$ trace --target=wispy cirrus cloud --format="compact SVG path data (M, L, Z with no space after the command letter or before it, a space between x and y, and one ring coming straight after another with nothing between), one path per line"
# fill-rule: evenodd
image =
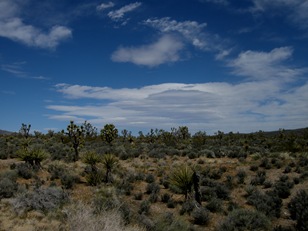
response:
M112 54L111 59L115 62L129 62L138 65L152 67L160 65L164 63L171 63L180 60L180 54L179 54L183 47L182 42L175 37L170 35L164 35L157 41L151 44L134 47L120 47Z
M23 19L18 15L22 10L20 6L17 1L2 0L0 4L0 36L7 38L14 41L22 43L26 45L40 48L51 49L56 47L63 41L71 37L72 33L71 29L64 26L56 25L52 27L46 32L32 25L27 24L23 22Z
M139 2L135 2L124 6L117 10L111 11L108 14L108 15L112 20L117 21L123 19L124 15L135 10L143 4Z
M50 78L41 75L39 76L31 76L25 69L25 67L27 63L26 61L19 61L21 62L16 62L9 64L1 64L0 66L0 70L4 71L11 74L16 77L21 78L39 80L49 80Z
M9 73L14 75L18 77L25 77L29 74L28 73L24 71L24 65L27 63L24 61L20 62L16 62L9 64L2 64L1 66L1 70Z
M270 1L264 0L251 0L253 4L253 6L250 10L253 12L267 12L271 14L274 10L275 14L278 14L287 15L287 18L297 26L300 28L307 29L308 27L308 0L274 0Z
M194 46L201 49L209 49L209 41L207 41L207 37L203 30L206 26L207 24L205 23L201 23L201 24L195 21L187 21L179 22L168 17L164 17L166 18L152 19L147 19L142 23L146 25L154 28L164 33L167 33L176 32L180 34L188 41Z
M103 11L109 8L111 8L115 6L116 5L112 2L107 2L109 3L102 3L95 8L99 11Z

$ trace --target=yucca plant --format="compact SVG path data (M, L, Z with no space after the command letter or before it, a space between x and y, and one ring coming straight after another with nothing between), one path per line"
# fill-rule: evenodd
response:
M103 155L102 159L102 163L106 169L106 176L105 180L107 183L110 182L111 174L113 168L115 168L115 167L118 163L118 159L112 154L107 154Z
M38 148L33 148L31 149L27 148L23 148L18 151L18 156L24 161L29 164L33 167L35 166L40 168L41 166L41 162L48 157L48 155L45 150Z
M187 200L188 196L192 191L193 181L193 175L194 173L192 169L186 165L182 165L184 166L179 166L175 168L171 174L169 179L169 183L176 188L185 196L185 200Z
M83 162L90 165L91 166L91 170L94 172L98 171L97 170L97 169L96 165L100 162L102 161L101 155L100 157L96 152L92 151L89 151L85 153L82 157Z

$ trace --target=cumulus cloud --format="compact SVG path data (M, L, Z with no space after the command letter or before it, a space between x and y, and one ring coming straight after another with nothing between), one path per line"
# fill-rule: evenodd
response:
M48 32L45 32L35 26L24 23L22 18L19 17L19 11L21 10L15 1L3 0L0 4L0 36L31 46L42 48L54 48L58 46L60 42L64 41L72 36L72 31L68 28L63 26L57 25L53 26Z
M292 56L293 50L291 47L282 47L273 49L269 52L257 51L250 51L252 50L245 51L239 54L238 57L233 60L229 61L229 66L233 68L233 73L237 75L244 76L255 80L272 79L277 79L284 81L288 81L292 80L303 73L304 69L294 68L283 64L283 62L287 60Z
M183 47L183 44L177 39L173 36L169 35L163 35L159 40L152 44L135 47L120 47L112 54L111 59L116 62L130 62L139 65L147 66L152 67L160 65L164 63L168 63L178 61L180 57L179 53Z
M126 5L119 9L114 11L110 11L108 14L108 15L111 19L116 21L122 19L126 13L134 11L136 9L142 5L142 3L138 2L134 2L136 3L133 3Z
M95 8L99 11L103 11L109 8L111 8L115 6L116 5L112 2L107 2L109 3L103 3L96 7L98 8Z
M289 128L304 127L307 120L308 108L307 98L308 94L308 82L298 87L294 87L290 90L286 91L283 86L274 81L266 80L233 84L220 82L191 84L175 83L158 84L139 88L124 88L116 89L105 87L98 87L63 84L55 85L57 91L64 95L67 100L72 100L70 105L50 104L46 107L55 113L49 119L66 120L71 117L82 121L87 120L99 127L105 123L113 123L117 126L133 129L145 129L156 128L169 129L175 126L187 125L193 131L204 130L213 134L216 130L249 132L260 130L274 130L280 128ZM90 99L91 104L79 105L77 99ZM93 106L93 100L96 100L97 104Z

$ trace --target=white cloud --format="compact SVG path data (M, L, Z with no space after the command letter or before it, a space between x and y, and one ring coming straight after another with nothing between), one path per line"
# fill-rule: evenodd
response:
M50 119L61 119L74 117L80 121L87 120L98 127L106 123L113 123L117 126L128 129L141 130L155 128L169 129L173 127L186 125L193 131L204 130L211 134L219 130L227 132L232 131L249 132L261 130L277 130L281 128L294 128L305 127L308 119L308 82L299 82L304 79L295 77L301 77L308 71L304 68L298 69L290 67L285 62L292 58L293 49L289 47L279 47L268 52L258 51L244 51L236 58L227 62L232 69L234 74L246 77L246 81L234 84L219 82L190 84L178 83L168 83L146 86L139 88L127 88L115 89L107 87L98 87L64 84L57 84L54 89L66 98L66 105L50 102L47 108L57 113ZM131 51L143 51L133 55L142 54L144 50L149 50L144 47L137 49L131 47ZM78 103L81 98L84 105Z
M133 3L126 5L123 7L119 9L114 11L110 11L108 14L108 15L111 19L117 21L115 20L119 20L123 18L126 13L133 11L142 5L142 3L138 2L134 2L136 3Z
M216 54L215 59L218 60L224 60L232 51L232 49L227 49L225 50L220 50L218 54Z
M0 4L0 36L31 46L42 48L54 48L59 45L59 43L71 37L72 33L71 29L63 26L56 25L51 28L47 33L36 27L32 25L28 25L23 22L22 18L18 17L19 13L21 10L15 2L16 1L11 1L3 0Z
M273 49L269 52L255 51L250 50L240 53L236 59L229 61L229 66L234 69L233 73L237 75L248 77L255 80L272 79L277 79L277 77L279 81L289 81L302 74L304 70L283 65L283 62L287 60L292 56L293 50L291 47L282 47Z
M287 18L298 26L298 27L306 29L308 28L308 0L270 0L272 1L264 0L252 0L252 1L254 5L252 9L250 10L253 12L269 12L271 15L274 10L275 14L280 13L284 15L287 15Z
M147 86L140 88L129 88L115 89L104 87L97 87L62 84L57 85L56 89L72 101L70 105L53 104L47 105L48 109L54 111L57 115L50 116L50 119L59 119L75 118L81 121L87 120L98 127L106 123L113 123L118 126L130 129L141 129L160 128L168 130L172 127L187 125L193 131L204 130L213 134L216 130L248 132L262 130L276 130L280 128L294 128L306 126L308 111L308 104L307 100L308 94L308 82L298 87L294 87L287 91L283 86L274 81L266 80L233 84L216 82L212 83L187 84L177 83L170 83ZM78 105L78 99L91 99L91 103L84 105ZM97 100L101 104L93 105L93 100Z
M205 34L202 30L206 27L206 23L199 24L198 22L194 21L187 21L179 22L175 20L171 20L169 17L168 17L157 19L148 19L144 21L144 25L150 26L164 33L177 32L180 34L188 41L194 46L200 49L211 49L209 43L212 43L211 42L207 40L210 40L210 36Z
M95 8L99 11L103 11L109 8L111 8L115 6L116 5L112 2L107 2L109 3L103 3L96 7L98 8Z
M164 35L156 42L152 44L140 46L141 47L123 47L119 48L112 54L111 59L116 62L130 62L138 65L142 65L152 67L160 65L164 63L168 63L178 61L180 57L179 53L183 47L183 44L179 41L174 36L168 35Z

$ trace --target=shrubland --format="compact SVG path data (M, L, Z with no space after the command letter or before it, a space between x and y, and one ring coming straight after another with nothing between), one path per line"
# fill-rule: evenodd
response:
M191 135L187 127L173 128L169 131L151 129L147 134L140 133L136 137L126 130L119 132L113 124L106 124L99 132L88 122L77 126L72 120L65 131L59 132L50 131L46 134L30 131L31 126L23 123L19 133L0 136L0 230L171 230L231 230L307 230L308 196L308 129L288 131L282 130L270 133L261 131L249 134L229 133L218 132L211 136L201 131Z

